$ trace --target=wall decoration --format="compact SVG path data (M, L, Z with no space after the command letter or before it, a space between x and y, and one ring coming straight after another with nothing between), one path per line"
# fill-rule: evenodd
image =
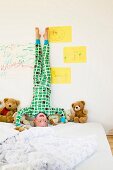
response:
M6 45L0 44L0 77L2 77L6 75L7 75L8 71L12 69L18 68L19 67L24 68L22 67L33 68L35 52L35 45L31 43L26 43L28 44L20 44L22 45L16 44L4 44Z
M77 46L75 47L64 47L64 63L85 63L86 61L86 47L84 46Z
M71 83L71 68L67 68L57 67L52 67L51 70L52 80L52 84L67 84Z
M70 26L58 26L56 27L49 27L49 41L52 42L72 42L72 27Z

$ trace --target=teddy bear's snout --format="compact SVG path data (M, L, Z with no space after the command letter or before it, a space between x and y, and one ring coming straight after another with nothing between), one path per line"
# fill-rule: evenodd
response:
M76 105L75 110L80 110L80 108L81 107L77 106Z
M8 106L11 107L11 105Z

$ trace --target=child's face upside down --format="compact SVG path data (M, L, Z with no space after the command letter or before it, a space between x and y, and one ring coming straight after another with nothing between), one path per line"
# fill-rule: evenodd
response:
M45 114L43 113L39 113L34 120L36 126L43 127L49 126L48 125L48 120Z

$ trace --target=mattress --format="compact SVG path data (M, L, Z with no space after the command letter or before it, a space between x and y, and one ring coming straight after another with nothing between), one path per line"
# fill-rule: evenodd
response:
M104 129L101 124L97 123L87 123L83 124L73 123L69 122L71 123L61 124L60 124L56 126L51 126L51 127L59 137L74 138L83 137L91 135L95 135L97 139L98 145L97 151L90 157L84 161L79 164L76 168L76 170L112 170L113 168L113 159L109 144L107 140L106 135ZM0 123L0 142L20 132L14 130L14 126L13 124L5 123Z

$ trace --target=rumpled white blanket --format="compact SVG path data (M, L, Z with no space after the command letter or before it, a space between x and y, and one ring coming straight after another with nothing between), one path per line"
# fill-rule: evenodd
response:
M49 127L40 128L40 127L36 128L34 127L28 130L27 130L15 135L0 143L0 164L2 164L3 165L0 170L72 170L81 162L92 155L96 150L97 148L97 142L95 136L90 136L83 138L62 138L55 135L55 131Z

